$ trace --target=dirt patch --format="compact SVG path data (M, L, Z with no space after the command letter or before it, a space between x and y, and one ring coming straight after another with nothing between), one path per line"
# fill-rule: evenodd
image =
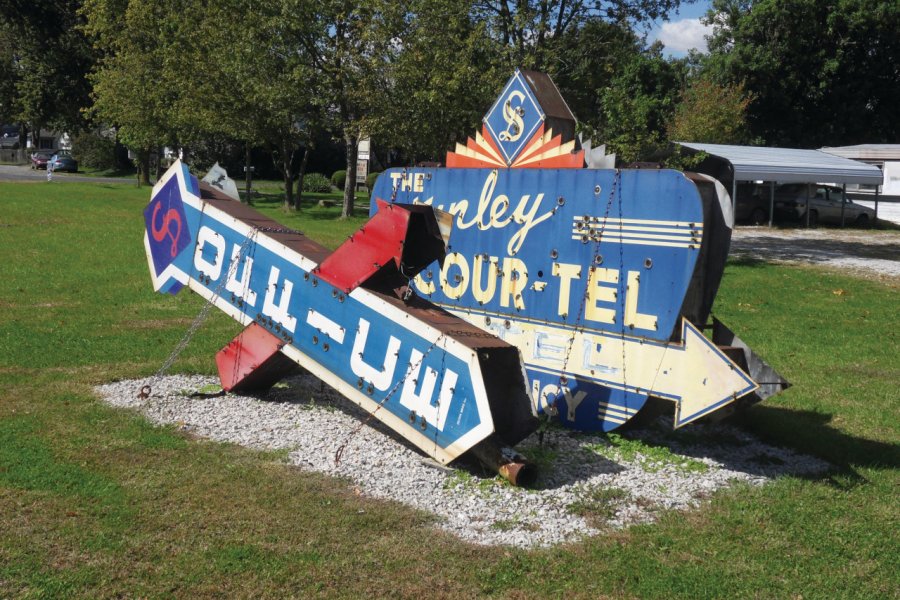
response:
M736 258L764 260L770 262L800 263L825 266L852 272L864 276L900 281L900 232L840 229L773 229L762 227L738 227L732 236L731 255Z

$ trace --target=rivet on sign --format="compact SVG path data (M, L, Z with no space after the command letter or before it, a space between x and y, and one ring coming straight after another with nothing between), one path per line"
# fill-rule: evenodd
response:
M415 411L411 411L409 415L409 421L411 424L415 423L417 416Z
M367 388L367 390L366 390L369 395L372 395L374 392L374 386L370 383Z
M550 257L555 260L558 256L558 252L556 249L552 249L550 253Z
M568 383L568 379L567 376L563 375L561 376L560 377L560 384L564 386Z
M565 200L564 197L560 196L557 199L557 203L559 206L563 206L565 204Z
M594 260L595 264L599 265L603 263L603 259L602 255L599 255L599 254L595 256Z
M601 186L599 185L597 185L594 187L594 191L595 195L599 195L601 192Z
M310 276L308 272L303 274L303 279L306 281L308 281Z
M318 337L314 335L312 338L312 341L314 345L318 344Z
M491 318L489 317L485 317L485 324L489 326L491 323Z
M504 326L506 329L510 329L511 325L510 321L509 320L505 320L504 322Z
M648 258L645 259L644 264L645 268L649 269L652 268L653 263L652 259L648 257Z
M312 281L313 288L314 286L315 288L318 284L318 280L314 278Z
M328 343L323 343L323 345L322 347L325 352L329 351L330 347Z
M360 377L357 382L357 388L361 390L364 386L364 382L363 378Z

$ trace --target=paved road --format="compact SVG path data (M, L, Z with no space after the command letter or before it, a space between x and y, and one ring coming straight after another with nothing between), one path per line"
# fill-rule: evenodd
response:
M0 181L9 182L47 181L46 171L42 170L33 170L26 166L0 165ZM53 172L53 182L82 182L136 184L136 178L94 177L76 174Z

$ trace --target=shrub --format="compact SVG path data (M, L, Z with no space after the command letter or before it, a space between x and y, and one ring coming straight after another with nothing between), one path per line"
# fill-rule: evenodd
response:
M367 175L366 180L366 184L367 188L371 191L374 187L375 184L378 177L381 173L379 172L372 172Z
M303 184L303 192L322 193L326 193L331 191L331 183L327 177L320 173L308 173L304 175Z
M96 169L112 169L116 168L115 144L113 140L94 132L87 131L77 134L72 141L72 154L81 166Z
M340 190L343 190L345 186L346 176L346 170L338 170L333 173L331 177L331 182L334 186Z

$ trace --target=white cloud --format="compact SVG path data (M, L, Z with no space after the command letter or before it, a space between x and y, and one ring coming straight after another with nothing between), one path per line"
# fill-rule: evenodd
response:
M666 49L672 52L686 52L691 49L695 48L706 53L707 47L704 36L712 34L712 26L702 24L699 18L695 18L663 23L656 38L665 45Z

